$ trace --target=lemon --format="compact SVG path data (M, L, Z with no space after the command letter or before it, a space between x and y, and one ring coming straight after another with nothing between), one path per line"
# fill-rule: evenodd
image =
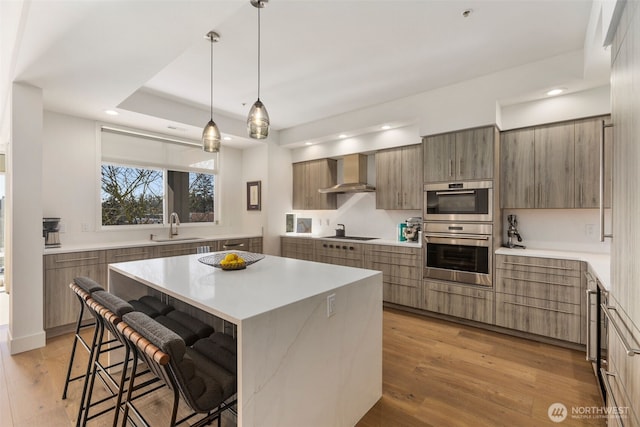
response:
M238 257L237 254L233 253L228 253L225 257L224 259L227 261L232 261L237 260Z

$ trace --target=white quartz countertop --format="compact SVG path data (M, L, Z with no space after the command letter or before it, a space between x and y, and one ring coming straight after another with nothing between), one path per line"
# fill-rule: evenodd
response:
M226 271L203 264L197 259L209 255L195 254L182 256L110 264L110 269L169 295L237 324L244 320L319 294L332 291L358 281L378 275L382 281L381 273L377 271L354 268L273 256L268 256L243 270Z
M116 249L131 247L155 246L166 245L202 242L214 240L232 240L259 237L263 236L252 234L245 235L239 234L233 234L231 235L223 235L201 236L190 237L178 235L176 238L169 240L155 241L149 240L151 239L114 242L99 242L76 244L68 245L64 244L59 248L45 248L43 255L84 251ZM164 239L166 236L158 234L158 238Z
M364 240L338 239L333 239L329 236L312 235L307 233L287 233L282 236L285 237L292 237L318 239L325 239L335 241L347 241L355 243L385 245L420 248L422 247L420 239L413 241L409 242L407 241L401 242L397 240L391 239L376 238L372 240ZM366 236L369 237L376 237L374 236Z
M610 259L610 254L606 253L599 253L572 251L541 249L519 249L501 248L496 250L496 254L534 257L547 258L565 259L582 261L588 263L590 268L605 290L609 291L611 284Z

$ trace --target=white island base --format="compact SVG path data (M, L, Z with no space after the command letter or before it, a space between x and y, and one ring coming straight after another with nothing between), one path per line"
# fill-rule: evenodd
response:
M139 297L148 293L150 288L235 324L237 328L238 352L238 426L301 427L353 426L382 396L382 277L380 272L269 256L244 270L227 272L201 264L197 260L202 254L137 261L110 265L109 276L110 291L127 299ZM328 316L328 298L335 294L334 314Z

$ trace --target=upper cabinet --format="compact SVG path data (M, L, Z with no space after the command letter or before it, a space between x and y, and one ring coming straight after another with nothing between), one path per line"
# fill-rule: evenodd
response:
M375 156L376 168L376 209L408 209L417 210L422 209L422 145L420 144L378 151Z
M603 117L503 132L501 138L501 208L597 208L599 203L599 178L600 144ZM609 205L610 195L610 161L605 169L605 204ZM612 141L606 141L605 148L610 151ZM605 151L605 159L611 158Z
M293 164L293 209L304 210L325 210L337 208L337 199L336 194L322 194L317 189L330 187L336 184L337 180L337 161L332 159L320 159L311 161L296 163Z
M494 146L495 130L493 126L485 127L432 136L424 138L424 183L470 180L493 179L494 161Z

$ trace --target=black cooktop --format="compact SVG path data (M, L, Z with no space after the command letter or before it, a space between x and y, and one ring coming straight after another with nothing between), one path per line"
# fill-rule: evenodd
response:
M326 236L322 238L327 238L345 240L354 240L365 241L378 239L379 238L371 237L351 236Z

